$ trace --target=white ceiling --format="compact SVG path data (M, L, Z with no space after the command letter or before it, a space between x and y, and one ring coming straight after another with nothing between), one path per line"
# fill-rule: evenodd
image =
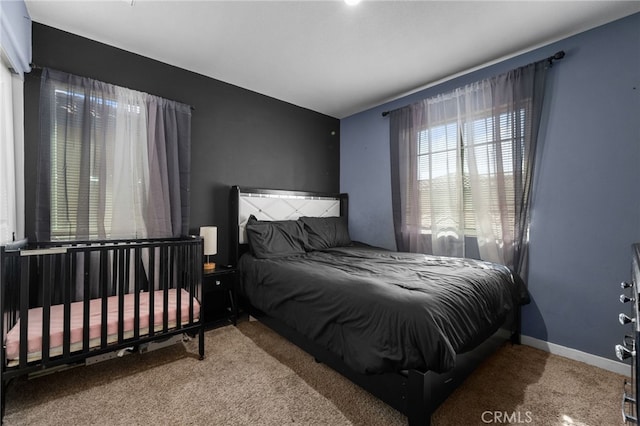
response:
M640 1L384 1L364 0L357 6L349 6L340 0L308 1L166 1L136 0L131 7L131 0L95 1L73 1L25 0L32 20L120 48L338 118L342 118L420 89L451 76L522 53L594 27L640 11Z

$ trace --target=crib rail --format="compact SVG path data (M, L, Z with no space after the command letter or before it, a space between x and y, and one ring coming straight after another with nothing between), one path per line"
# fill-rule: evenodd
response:
M200 356L204 354L202 313L202 239L198 237L164 239L55 242L39 243L17 248L0 247L0 328L3 340L0 363L3 369L3 380L35 369L82 361L88 357L180 333L200 333ZM14 327L19 328L20 344L17 365L8 365L6 341L8 332ZM33 334L32 325L41 317L41 355L34 360L26 343ZM82 312L82 337L79 343L72 335L72 314ZM52 330L59 326L62 320L62 343L52 348ZM125 312L133 306L133 327L126 327ZM117 303L115 333L109 323L114 314L114 303ZM100 318L97 338L92 316ZM56 316L62 310L61 320Z

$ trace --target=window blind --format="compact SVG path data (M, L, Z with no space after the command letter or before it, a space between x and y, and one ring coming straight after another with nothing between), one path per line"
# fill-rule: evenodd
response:
M74 239L78 232L79 223L88 223L87 233L89 238L111 238L111 233L108 225L111 221L113 209L112 202L112 188L109 184L110 173L106 171L109 164L113 164L113 157L110 142L114 137L112 124L118 104L115 100L103 97L90 96L84 90L77 90L67 87L57 87L54 94L55 111L51 144L51 239ZM89 174L82 167L83 161L90 161ZM78 214L88 214L84 222L79 220ZM77 207L83 203L89 204L86 211Z
M513 136L523 132L513 130L515 126L526 126L526 113L524 108L512 113L503 113L493 116L491 110L469 117L463 117L460 123L456 121L441 123L419 131L417 137L417 179L419 183L419 206L422 213L419 225L427 234L434 223L450 220L457 216L450 211L451 206L457 206L456 198L462 199L462 224L450 224L463 227L467 235L476 235L477 219L471 189L469 165L469 150L473 149L474 163L480 177L480 196L489 207L494 234L502 239L502 229L498 224L505 222L499 218L506 218L509 224L515 221L515 210L514 170L522 168L524 164L514 165L517 157L513 154L515 149L524 149L524 140ZM504 174L503 188L497 189L496 173ZM473 147L467 143L469 133L473 133Z

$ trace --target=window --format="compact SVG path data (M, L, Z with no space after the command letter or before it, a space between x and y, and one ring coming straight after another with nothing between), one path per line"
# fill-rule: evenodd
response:
M51 239L71 239L75 233L78 211L77 207L81 184L80 165L82 154L82 127L84 99L84 94L67 91L63 88L59 88L54 91L55 111L51 144ZM89 194L97 192L98 177L89 177ZM91 226L90 237L97 238L98 234L95 220L90 220ZM87 200L92 207L93 217L95 218L95 198ZM97 158L93 154L93 162L100 162L102 158ZM91 144L91 150L95 152L95 147Z
M0 244L21 238L24 233L24 222L22 218L24 213L23 178L23 164L22 160L23 142L23 136L20 124L22 119L22 79L16 75L12 75L4 60L0 57Z
M91 239L113 237L111 226L113 215L113 188L115 128L114 124L117 113L131 115L130 119L137 119L140 114L140 106L132 106L109 97L93 96L86 100L83 92L70 90L62 85L56 85L54 92L55 108L51 146L51 239L58 240L74 239L78 233L86 235ZM84 222L88 228L81 231L77 227ZM83 167L84 162L90 162L90 167ZM79 220L79 215L85 215L84 220Z
M40 142L36 220L36 235L39 240L66 240L176 237L188 233L190 162L190 106L114 85L44 68L40 96L42 134Z
M492 218L487 222L493 224L493 232L498 238L502 238L502 226L497 226L506 220L511 224L515 219L514 158L513 152L514 148L523 149L523 137L514 138L514 125L525 127L525 112L523 108L515 114L502 113L495 117L488 111L458 120L440 123L419 131L417 137L417 173L420 209L422 213L420 217L422 233L430 233L434 223L438 224L438 228L463 228L466 235L476 235L477 220L471 183L470 162L474 169L477 182L476 188L476 203L483 202ZM462 215L452 214L451 210L462 208ZM495 180L496 172L504 176L504 180ZM457 216L464 223L456 223ZM499 190L494 187L498 184L503 187Z
M390 112L390 138L392 209L397 250L464 257L468 235L474 235L478 253L481 259L503 264L526 273L528 236L530 217L531 187L540 120L544 103L547 60L542 60L490 78L481 80Z
M432 224L438 223L440 228L451 228L460 226L457 215L451 214L451 210L459 207L462 199L460 191L464 183L460 178L462 170L462 154L457 122L446 122L420 131L417 138L418 144L418 161L419 201L421 209L420 225L424 233L431 232Z

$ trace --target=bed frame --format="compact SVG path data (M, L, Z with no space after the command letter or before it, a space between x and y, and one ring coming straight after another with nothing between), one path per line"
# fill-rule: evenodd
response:
M503 327L472 351L457 355L455 369L441 374L430 371L409 370L383 374L369 375L354 372L338 357L275 318L269 316L249 305L250 313L272 329L310 354L318 361L324 363L386 403L406 415L410 426L427 426L431 424L431 417L437 408L474 370L478 365L492 354L508 340L519 344L519 309L515 312L513 318L509 318ZM348 194L336 194L245 188L233 186L230 193L230 239L231 261L236 264L240 256L248 250L244 227L248 218L252 214L260 220L294 220L301 216L348 216Z
M71 365L94 362L122 355L128 351L147 351L151 346L178 340L183 333L199 337L199 356L204 359L204 329L202 301L202 239L198 237L135 240L81 241L28 244L24 241L0 247L0 329L2 333L3 348L0 352L1 378L0 396L3 415L7 383L16 377ZM29 356L27 344L29 324L39 312L33 308L41 309L42 327L41 350L39 354ZM51 313L62 309L62 345L52 349L51 331L54 323ZM12 328L20 333L18 359L8 359L7 336ZM73 342L71 336L71 311L82 312L81 342ZM89 318L90 306L99 307L101 318L99 336L90 336ZM108 307L117 305L117 331L107 330ZM124 330L125 300L133 305L132 329ZM148 317L140 310L142 297L148 300ZM169 307L176 310L173 320L168 313ZM143 325L147 318L155 318L148 327ZM198 316L196 298L200 304Z

